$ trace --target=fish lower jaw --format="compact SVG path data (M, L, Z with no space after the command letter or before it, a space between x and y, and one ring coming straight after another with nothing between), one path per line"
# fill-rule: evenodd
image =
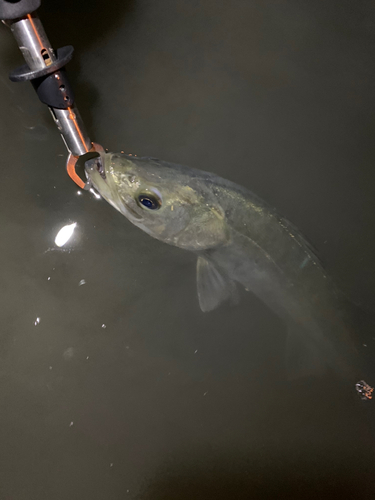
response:
M121 210L120 208L121 213L131 221L134 221L138 223L144 220L144 218L133 210L132 208L127 205L123 204L122 203Z

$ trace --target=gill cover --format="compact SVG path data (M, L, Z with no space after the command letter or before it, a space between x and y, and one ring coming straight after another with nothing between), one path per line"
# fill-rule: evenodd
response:
M195 251L203 250L219 246L228 242L229 238L229 233L227 225L224 218L219 211L211 207L205 207L204 211L199 205L195 205L193 212L190 215L189 220L184 228L174 238L174 243L179 247Z

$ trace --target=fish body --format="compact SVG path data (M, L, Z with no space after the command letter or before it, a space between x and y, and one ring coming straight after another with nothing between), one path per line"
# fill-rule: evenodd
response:
M197 289L201 311L211 311L225 300L238 301L238 283L258 297L283 320L288 330L287 345L287 367L290 378L320 373L328 367L340 375L351 378L357 376L355 364L356 352L352 342L353 325L352 310L349 302L326 273L311 245L295 227L274 209L250 191L236 184L210 173L149 158L140 158L123 154L101 153L99 157L86 162L86 174L90 181L103 197L134 224L153 237L172 245L194 252L197 256Z

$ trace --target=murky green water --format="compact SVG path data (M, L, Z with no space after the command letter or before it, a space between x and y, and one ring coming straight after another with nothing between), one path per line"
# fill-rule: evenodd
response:
M254 297L243 295L240 305L202 314L196 297L195 256L149 238L103 201L87 193L80 194L64 170L66 152L46 109L38 102L30 85L9 83L6 74L23 61L8 30L0 29L0 139L2 155L1 208L1 280L2 326L0 338L0 499L121 499L374 498L374 411L371 402L364 406L356 395L329 378L288 384L283 373L285 330L279 319ZM90 10L69 1L55 6L45 0L40 14L54 47L72 43L78 52L70 68L78 105L93 139L112 150L152 156L211 171L247 187L278 208L314 242L329 273L354 300L372 309L375 284L374 110L374 9L366 1L349 6L334 1L324 7L297 2L168 2L136 1L112 6L97 2ZM53 242L60 227L77 222L73 238L60 250ZM362 349L369 360L375 353L375 341Z

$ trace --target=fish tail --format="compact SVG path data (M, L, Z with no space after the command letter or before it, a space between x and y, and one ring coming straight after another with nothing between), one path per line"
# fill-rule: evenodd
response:
M333 343L329 336L324 334L319 328L305 327L297 323L289 323L286 346L286 366L287 376L289 380L293 380L310 376L321 376L327 373L332 373L338 378L351 381L354 385L364 372L358 367L358 361L356 352L352 344L346 342L338 343Z

